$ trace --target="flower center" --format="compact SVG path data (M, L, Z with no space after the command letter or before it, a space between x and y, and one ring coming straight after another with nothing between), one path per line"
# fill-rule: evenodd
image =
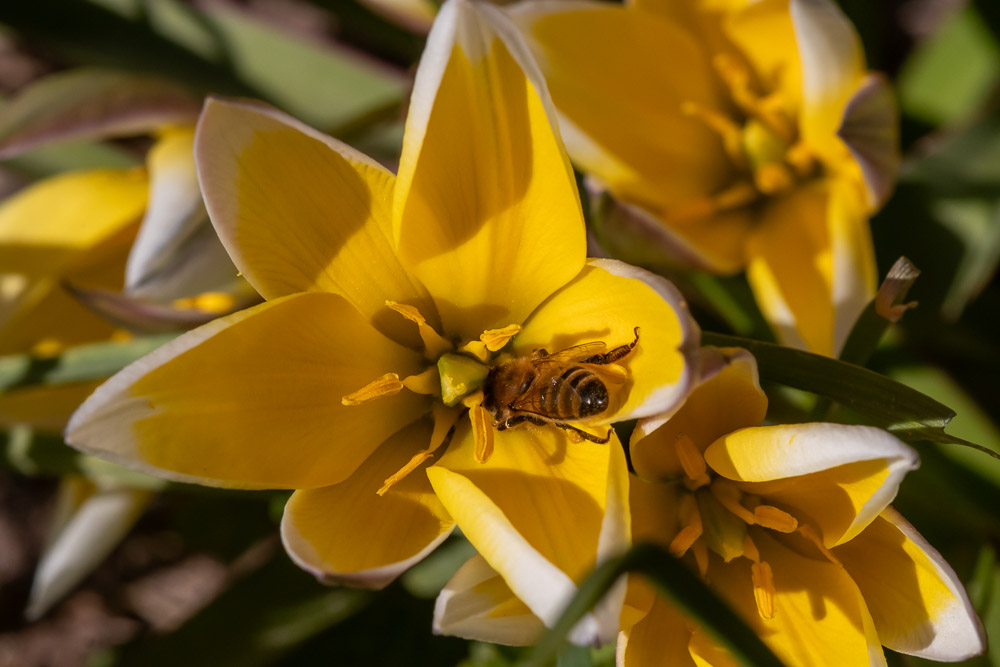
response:
M716 70L727 89L738 114L734 117L692 102L682 104L682 112L698 120L718 135L736 173L735 182L715 194L690 201L676 208L669 216L671 222L680 223L751 205L763 198L782 194L801 182L814 177L819 168L818 162L799 138L795 120L789 117L785 99L779 91L763 94L756 90L751 74L745 63L730 54L718 54L713 61Z
M813 543L827 559L839 564L835 556L824 546L818 533L811 526L801 523L788 512L766 503L758 496L744 492L736 482L715 475L707 465L702 453L688 435L681 434L676 437L673 446L685 474L680 482L688 492L681 497L678 512L680 529L669 546L670 552L679 558L690 552L703 577L707 573L709 552L714 552L727 563L741 557L750 560L753 591L759 615L766 620L774 617L774 576L770 564L762 559L752 536L759 530L768 530L784 534L797 533Z

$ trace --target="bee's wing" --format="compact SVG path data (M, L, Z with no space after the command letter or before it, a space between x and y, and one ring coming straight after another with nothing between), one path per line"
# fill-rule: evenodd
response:
M539 357L533 361L538 365L542 365L556 363L563 364L580 362L592 356L606 352L607 348L606 344L601 341L592 341L567 348L545 356Z
M603 364L590 364L586 363L580 365L592 372L603 380L606 384L622 384L626 382L628 378L628 372L625 367L617 363Z

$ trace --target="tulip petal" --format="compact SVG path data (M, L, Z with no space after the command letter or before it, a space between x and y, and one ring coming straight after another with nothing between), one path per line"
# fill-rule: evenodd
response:
M695 388L679 410L666 421L659 417L641 420L634 431L630 445L631 458L636 474L647 480L671 479L684 474L676 452L675 444L681 435L688 436L700 451L720 437L744 427L761 424L766 414L767 398L759 384L756 361L750 353L741 349L719 350L715 348L705 348L710 353L721 357L722 368Z
M402 430L382 444L350 477L338 484L322 488L295 491L287 503L281 525L282 540L289 554L297 564L325 583L342 583L357 587L382 588L429 553L450 535L454 523L434 494L424 472L418 469L395 484L383 496L377 493L386 479L405 465L415 452L427 446L431 436L430 426L423 421Z
M433 628L435 633L500 644L519 646L536 644L544 633L546 627L531 611L528 607L515 596L501 576L493 570L482 556L476 555L461 567L442 590L435 603Z
M853 26L836 4L830 0L791 0L789 7L801 64L802 88L802 112L801 131L804 141L822 156L835 159L843 152L843 144L837 135L850 99L860 86L865 75L864 52L858 35Z
M936 550L894 509L888 508L853 540L837 547L834 551L861 590L874 619L882 644L895 651L937 661L963 661L985 650L985 633L956 574Z
M745 482L742 486L747 492L756 494L818 528L828 548L852 539L877 517L892 501L905 474L918 466L917 454L913 449L883 430L871 427L821 423L747 428L725 436L712 443L705 452L706 461L716 473L733 480Z
M696 663L688 649L692 634L689 621L674 607L660 596L656 596L655 600L648 614L638 623L629 630L623 631L619 636L617 648L617 667L694 667Z
M875 211L888 199L895 183L901 160L899 145L899 114L891 86L883 75L869 74L847 105L838 134L845 143L860 167L865 181L868 207Z
M468 539L522 601L550 628L556 621L580 582L600 561L624 551L629 543L628 498L628 474L621 446L614 435L608 444L572 443L559 428L525 426L495 433L495 451L485 464L475 459L475 444L468 423L462 423L447 452L437 464L428 469L428 476L440 499ZM582 644L611 640L616 634L626 586L621 580L597 607L585 616L570 634L571 641ZM565 529L568 516L573 516L573 530Z
M874 295L876 274L872 244L867 218L857 190L848 183L831 181L804 188L768 204L762 215L760 225L750 241L748 277L758 303L777 334L786 344L829 356L838 354L857 318Z
M118 545L143 512L151 497L149 491L130 489L101 490L85 500L42 556L35 574L25 614L29 620L38 619L90 574Z
M885 660L872 618L856 585L845 570L830 562L803 556L773 540L763 531L754 531L753 537L762 557L772 567L774 590L774 617L768 620L762 619L755 603L751 572L751 562L743 558L725 564L719 559L710 559L708 577L714 588L751 627L755 628L763 640L785 664L838 667L845 665L885 665Z
M382 331L397 340L417 341L411 325L386 309L386 299L415 306L433 324L437 324L434 308L421 284L403 269L393 248L390 227L394 175L368 157L274 109L255 103L208 99L195 138L195 156L206 205L219 236L240 272L266 300L301 291L327 291L343 295Z
M357 406L343 406L340 400L390 370L404 377L422 370L420 355L381 336L344 298L333 294L307 293L276 300L216 320L174 340L125 368L101 387L82 405L67 426L66 441L82 450L138 470L181 481L240 488L312 488L338 483L352 473L385 439L429 409L429 399L406 391Z
M42 181L5 200L0 208L0 265L4 274L17 273L32 279L57 276L79 265L82 256L137 223L146 207L148 182L145 169L115 170L110 169L66 173Z
M435 297L445 330L469 340L478 338L482 331L523 321L539 303L581 271L585 256L585 233L574 175L556 131L544 82L518 32L496 8L460 0L443 5L418 68L405 133L395 194L394 229L400 257Z
M601 341L610 349L633 342L635 327L639 328L639 344L619 363L628 370L629 379L617 395L612 390L611 403L607 411L583 421L590 424L600 424L644 417L670 411L686 396L695 377L700 330L689 314L682 296L670 282L657 275L615 260L593 259L575 279L553 295L532 314L514 341L516 354L526 355L539 348L545 348L551 353L582 343Z
M709 108L723 108L726 102L707 55L689 31L658 15L601 2L563 1L518 3L510 10L539 61L560 116L560 125L572 158L584 171L597 175L620 198L658 210L697 196L711 194L725 185L729 165L717 136L704 124L681 111L686 102Z
M74 411L99 385L101 381L87 381L53 385L40 385L16 389L10 389L0 392L0 425L8 427L14 424L27 424L43 433L52 434L60 434Z
M151 188L148 207L126 265L125 288L131 296L162 301L168 301L205 292L220 290L236 280L236 270L212 227L204 207L195 169L193 150L194 128L166 129L148 154Z
M790 6L799 0L761 0L754 2L736 0L728 3L713 3L718 5L729 4L719 8L724 12L722 24L726 36L739 48L739 52L748 60L756 77L767 92L776 91L781 93L786 111L793 113L797 111L802 93L802 65L799 58L794 25L790 13Z

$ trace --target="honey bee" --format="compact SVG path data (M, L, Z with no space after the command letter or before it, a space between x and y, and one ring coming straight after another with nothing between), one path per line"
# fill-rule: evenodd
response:
M595 341L581 344L550 354L544 349L536 349L531 355L519 357L490 369L483 387L484 395L483 406L494 416L494 426L499 432L526 422L538 425L550 424L569 431L575 437L606 444L611 438L611 428L603 439L567 423L600 414L608 409L610 401L606 382L620 384L628 378L621 367L612 365L630 354L639 342L639 328L635 326L633 342L609 350L603 341Z

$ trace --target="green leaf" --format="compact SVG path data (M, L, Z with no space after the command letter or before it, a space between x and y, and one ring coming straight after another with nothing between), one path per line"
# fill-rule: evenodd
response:
M900 75L898 84L901 107L904 113L935 125L956 122L971 115L987 100L1000 75L1000 49L978 12L972 7L966 7L955 12L935 34L909 59Z
M109 377L125 366L152 351L164 343L174 338L174 333L134 339L126 342L108 342L83 345L68 349L60 355L52 358L39 358L28 355L0 357L0 391L39 385L55 385Z
M241 77L266 94L268 99L308 124L323 130L339 134L358 125L397 115L409 86L408 78L400 71L377 65L371 60L334 44L309 40L254 19L239 11L214 3L207 16L227 44L230 61Z
M873 371L838 360L770 343L706 332L702 337L705 344L727 347L744 347L756 357L761 378L830 398L863 415L872 423L907 441L922 440L963 445L977 449L999 459L1000 454L947 433L943 430L956 414L953 410L916 390Z
M641 574L651 581L658 592L699 625L722 646L729 650L737 662L743 665L781 667L782 663L750 628L690 569L659 546L648 544L634 545L625 555L607 561L595 569L583 582L554 627L549 631L531 654L525 665L544 665L556 655L572 627L605 595L620 576L630 572Z

